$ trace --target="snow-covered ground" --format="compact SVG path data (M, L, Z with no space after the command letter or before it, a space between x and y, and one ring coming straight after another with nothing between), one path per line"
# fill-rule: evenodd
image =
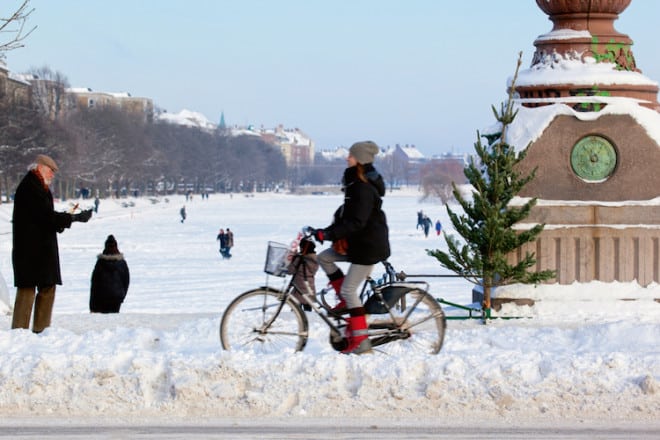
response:
M506 306L501 314L523 319L495 320L484 326L479 320L449 320L444 349L436 356L410 353L397 358L376 353L357 357L338 354L329 346L327 328L317 316L310 316L311 337L304 352L259 356L247 351L222 351L217 331L223 310L238 293L265 283L263 268L267 241L290 242L303 225L326 226L341 199L341 195L305 196L257 194L253 196L213 195L188 202L181 196L157 199L102 200L99 211L87 224L76 223L59 237L64 286L58 286L52 326L39 336L25 330L10 330L11 316L0 314L0 415L5 418L38 416L146 418L201 420L212 417L316 419L323 416L415 421L449 421L478 424L538 420L548 423L584 420L657 426L660 413L660 309L658 285L643 290L633 283L613 285L594 283L554 289L548 300L539 300L533 308ZM384 206L389 219L394 267L409 274L446 274L424 249L445 247L444 239L416 231L416 212L421 209L452 232L443 206L421 202L414 192L388 193ZM88 314L89 279L97 256L108 233L115 235L131 269L131 286L120 315ZM9 288L10 303L14 296L11 260L11 205L0 205L0 271ZM460 304L471 304L471 284L456 278L428 278L432 295ZM220 227L234 230L235 244L232 260L221 260L215 238ZM188 217L183 225L179 220L179 210L185 203ZM447 307L447 315L465 315L460 310ZM325 276L318 272L317 287L326 284Z

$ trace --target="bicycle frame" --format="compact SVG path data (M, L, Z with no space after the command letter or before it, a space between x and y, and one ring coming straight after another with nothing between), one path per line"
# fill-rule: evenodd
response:
M300 303L293 294L294 291L298 292L307 302L312 309L328 326L331 330L339 334L341 333L340 323L347 320L341 316L333 314L330 309L319 303L316 299L316 292L312 292L311 288L306 280L304 282L306 292L300 291L293 282L293 275L287 275L289 281L283 283L287 286L279 291L273 288L268 285L268 280L269 274L267 278L266 286L261 287L282 294L282 298L277 310L270 321L264 324L266 329L277 319L288 298L300 305ZM299 258L295 266L295 271L299 270L303 260ZM369 279L365 283L362 290L364 291L367 287ZM331 317L337 321L336 325L331 321Z

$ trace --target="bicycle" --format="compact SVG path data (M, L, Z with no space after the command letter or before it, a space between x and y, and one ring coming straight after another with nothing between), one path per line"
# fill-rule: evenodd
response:
M286 267L297 252L296 240L310 237L310 232L303 230L290 246L270 241L268 245L264 270L267 275L266 285L240 294L228 305L221 319L219 333L223 350L233 350L249 348L262 353L278 353L286 350L303 351L309 336L309 321L301 303L293 294L297 291L311 309L310 313L316 313L330 328L330 343L335 350L340 351L348 346L344 333L347 322L343 315L333 312L326 298L331 288L322 289L318 294L309 288L309 284L305 282L306 292L296 289ZM390 354L407 353L414 349L429 354L437 354L442 348L446 327L446 317L440 305L428 292L429 284L423 281L404 282L405 273L397 273L389 262L383 261L385 272L380 280L375 280L370 277L363 284L361 298L368 315L368 335L373 349ZM284 278L280 289L268 285L269 276ZM301 268L299 258L295 269Z

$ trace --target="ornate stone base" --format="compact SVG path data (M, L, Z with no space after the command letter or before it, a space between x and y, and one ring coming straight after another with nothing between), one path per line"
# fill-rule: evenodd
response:
M660 283L660 206L646 205L603 206L593 205L563 206L535 206L527 221L531 223L545 223L546 227L534 243L527 244L509 257L511 262L518 262L528 252L534 252L536 256L538 270L550 269L557 271L557 279L552 281L561 284L570 284L574 282L588 282L596 280L606 282L619 281L624 282L635 281L642 286L646 286L653 282ZM641 218L645 221L644 225L639 224Z

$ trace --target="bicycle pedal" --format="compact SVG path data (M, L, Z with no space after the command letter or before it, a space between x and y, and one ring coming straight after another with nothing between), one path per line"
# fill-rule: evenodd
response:
M336 351L340 352L344 350L348 347L348 339L342 335L343 331L342 329L342 333L331 332L330 337L330 344Z

